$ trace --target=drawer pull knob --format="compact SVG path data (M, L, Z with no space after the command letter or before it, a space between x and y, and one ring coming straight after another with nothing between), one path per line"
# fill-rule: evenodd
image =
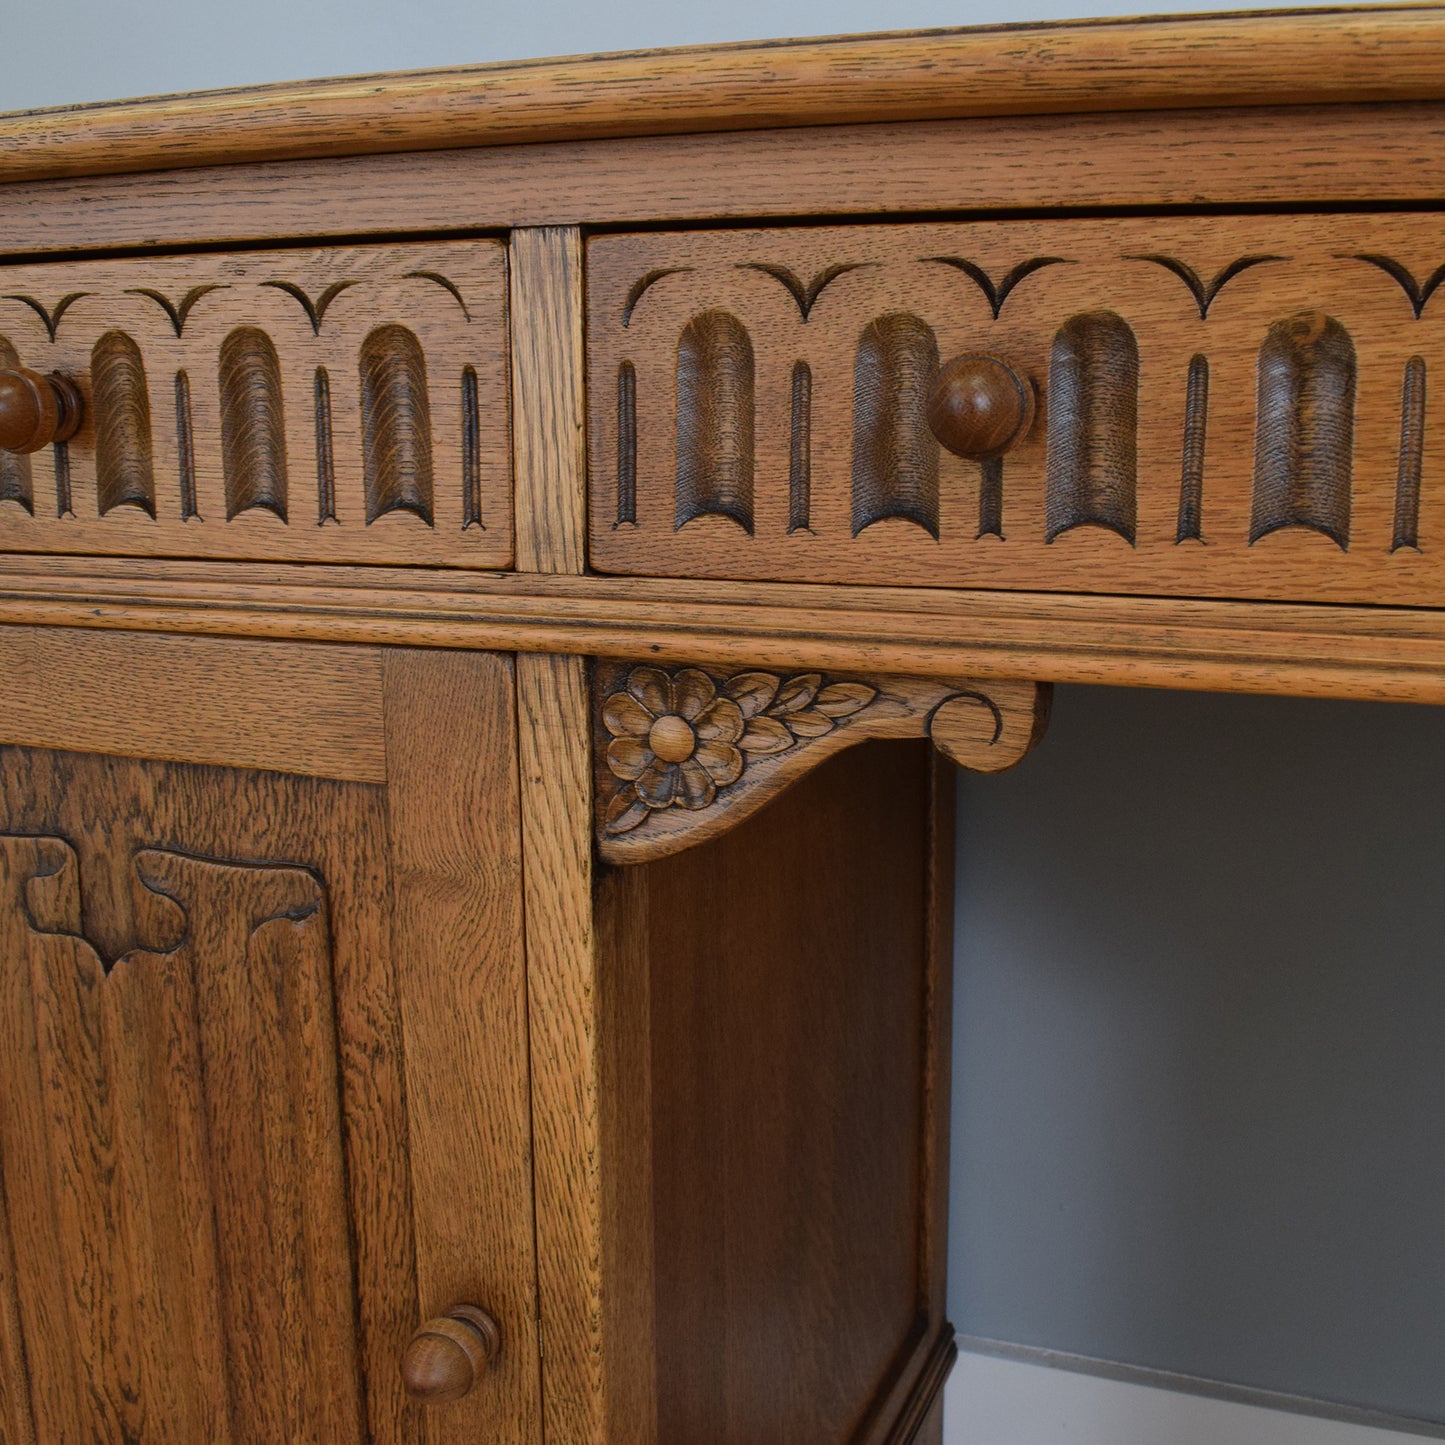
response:
M441 1316L428 1321L415 1332L405 1352L401 1367L405 1388L412 1399L425 1403L441 1403L461 1398L469 1392L501 1348L500 1326L486 1311L471 1305L456 1305Z
M59 374L42 375L24 368L0 369L0 450L16 453L32 453L52 443L68 441L79 428L82 415L82 399L74 383Z
M944 365L930 391L927 403L927 422L940 443L954 453L981 462L1001 457L1028 434L1036 412L1034 384L998 357L977 353L958 356Z

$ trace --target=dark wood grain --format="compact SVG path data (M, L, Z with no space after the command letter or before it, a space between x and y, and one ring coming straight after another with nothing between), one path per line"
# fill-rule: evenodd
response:
M1051 542L1072 528L1092 524L1110 529L1131 544L1135 541L1137 510L1137 430L1139 359L1137 340L1128 324L1114 312L1100 311L1072 316L1054 337L1049 366L1046 539Z
M1186 383L1178 525L1176 535L1176 542L1202 539L1202 503L1208 431L1209 365L1206 354L1197 353L1190 359Z
M397 1011L391 1018L405 1042L408 1155L415 1211L417 1304L386 1368L400 1381L405 1341L422 1320L468 1303L493 1315L504 1337L495 1359L461 1399L425 1427L427 1445L448 1445L457 1435L514 1445L541 1445L540 1334L536 1321L537 1274L533 1213L521 848L512 660L495 654L397 649L384 654L391 882L389 950L396 979Z
M711 310L693 317L684 328L677 349L677 462L674 525L678 530L692 520L709 515L731 518L750 534L753 528L754 424L754 353L745 327L727 311Z
M17 503L27 514L34 515L34 499L32 470L28 455L0 448L0 502L11 501ZM11 369L20 367L19 357L13 346L4 336L0 336L0 368Z
M403 235L491 227L541 227L799 217L866 218L946 211L962 214L1063 207L1393 205L1431 199L1445 190L1445 105L1287 107L919 122L494 147L407 155L206 167L163 175L105 176L6 186L7 207L0 211L0 248L17 254L75 253L104 247L251 243L263 236Z
M1033 682L960 680L936 682L875 675L833 677L818 672L778 674L753 669L727 676L696 667L676 668L598 662L593 675L594 755L598 847L607 862L641 862L691 847L737 825L798 778L840 750L868 739L928 736L951 761L981 771L1001 771L1020 762L1044 734L1049 714L1050 688Z
M918 746L874 743L835 759L734 832L702 848L647 866L653 1040L652 1077L659 1439L701 1445L762 1445L883 1439L891 1424L869 1419L932 1317L924 1222L938 1204L922 1162L933 1117L926 1102L932 1050L948 1043L926 1029L929 768Z
M470 1392L503 1346L497 1321L477 1306L459 1305L420 1326L409 1343L402 1362L402 1373L409 1396L421 1403L435 1405L460 1399Z
M1182 597L1085 596L977 589L917 588L444 571L418 573L386 568L315 568L197 562L0 555L0 622L86 631L462 648L505 647L527 653L635 659L640 651L660 661L742 670L754 667L862 671L883 665L892 676L1011 678L1432 702L1445 700L1445 615L1436 609L1248 602Z
M641 231L594 236L589 243L591 564L601 572L849 584L867 580L1039 590L1432 605L1445 593L1445 556L1430 546L1432 494L1422 483L1417 547L1394 546L1402 376L1413 355L1428 361L1445 317L1432 283L1441 252L1426 215L1163 216ZM724 304L751 338L755 375L752 531L707 514L675 527L678 415L671 351L690 320ZM940 357L994 356L1049 400L1040 426L1010 410L1000 432L940 448L918 396L943 400L934 347ZM1281 364L1266 336L1311 298L1348 333L1356 362L1353 398L1331 399L1327 365ZM633 525L613 527L618 450L616 378L620 361L629 363L629 482L637 500ZM809 368L808 526L798 527L797 374ZM1285 480L1292 466L1315 476L1348 552L1307 521L1321 506ZM1422 451L1433 445L1438 397L1421 394ZM996 448L1019 425L1002 468L957 453ZM639 277L654 277L623 327L619 318ZM1259 376L1275 372L1259 421Z
M0 299L0 327L19 365L75 379L90 413L62 451L36 452L29 465L31 507L0 505L0 549L150 555L284 556L507 565L512 561L506 267L502 243L490 238L451 243L212 255L155 256L68 265L9 268Z
M511 668L496 656L431 653L382 660L356 650L294 648L264 657L243 645L135 638L121 662L103 638L47 633L0 668L12 732L83 739L110 755L0 748L0 837L5 851L3 1063L0 1067L0 1358L17 1368L0 1397L0 1424L36 1416L38 1440L126 1437L141 1442L428 1441L404 1390L400 1358L419 1320L464 1298L485 1298L510 1325L508 1347L469 1400L470 1427L509 1445L537 1445L539 1413L517 811ZM115 756L148 733L154 753L253 762L266 772ZM289 775L301 765L372 774L361 782ZM450 1091L464 1077L477 1089L477 1107L459 1116ZM264 739L224 741L251 707ZM102 678L123 671L134 695L108 697ZM375 733L370 748L341 741L361 722Z
M144 362L138 346L127 333L113 328L98 339L91 353L90 364L94 411L96 495L100 516L122 507L136 507L154 520L156 512L149 391Z
M868 321L859 337L853 378L851 507L853 536L892 516L912 521L936 540L939 528L939 448L928 422L927 401L939 364L938 342L931 328L917 316L899 310Z
M1311 310L1274 323L1261 344L1258 364L1254 486L1250 533L1251 544L1282 528L1305 527L1322 533L1347 552L1350 546L1356 383L1356 351L1348 331L1336 318Z
M1419 546L1419 506L1425 447L1425 410L1427 390L1427 365L1423 357L1417 355L1408 360L1404 371L1401 401L1400 450L1396 486L1395 522L1392 549Z
M25 455L58 442L68 441L78 428L81 420L82 406L79 392L69 379L56 375L46 377L17 365L0 370L0 450Z
M248 326L232 329L221 345L219 367L221 445L228 521L251 509L265 509L285 523L288 519L288 470L286 428L279 356L269 336L258 327Z
M6 1212L17 1260L50 1260L45 1270L25 1264L17 1274L33 1404L45 1438L90 1438L95 1432L149 1439L319 1439L362 1428L360 1293L353 1252L385 1217L354 1218L343 1159L344 1139L361 1140L372 1105L345 1085L338 1042L354 1025L348 980L366 976L366 880L377 794L365 786L7 749L0 756L4 879L6 1079L3 1128ZM383 1178L399 1162L371 1145L364 1167ZM350 856L327 843L343 828Z
M360 369L363 452L368 524L392 511L409 511L430 525L433 520L432 423L424 353L414 333L400 324L389 323L370 331L360 347Z
M1028 433L1035 415L1036 403L1032 380L1020 376L1005 360L985 354L976 353L950 359L941 369L928 395L928 423L936 438L957 455L980 462L999 459Z

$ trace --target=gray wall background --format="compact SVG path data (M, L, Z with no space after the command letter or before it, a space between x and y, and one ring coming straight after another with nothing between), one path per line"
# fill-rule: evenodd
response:
M1018 769L994 777L964 776L960 789L950 1312L967 1333L1434 1419L1445 1419L1445 1135L1445 948L1439 919L1445 850L1445 711L1401 705L1061 688L1049 736Z
M1063 689L1046 744L1015 773L962 782L950 1302L964 1332L1445 1420L1445 1241L1442 1230L1445 981L1437 916L1445 849L1445 713L1402 707ZM735 0L729 5L640 0L622 8L565 0L499 4L465 0L47 0L0 0L0 110L340 73L685 43L1133 12L1135 0Z

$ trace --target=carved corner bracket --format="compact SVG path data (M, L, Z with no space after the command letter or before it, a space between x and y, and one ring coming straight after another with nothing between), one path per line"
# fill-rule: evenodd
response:
M886 676L836 678L820 672L783 673L751 669L729 673L701 667L598 663L593 676L597 826L600 854L608 863L641 862L671 854L717 834L751 814L792 781L839 750L869 738L927 737L956 764L978 771L1000 771L1020 761L1040 739L1047 725L1051 686L1029 681L952 681Z

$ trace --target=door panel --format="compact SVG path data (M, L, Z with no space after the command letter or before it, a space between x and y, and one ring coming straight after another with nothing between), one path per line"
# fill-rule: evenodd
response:
M534 1307L511 667L487 655L356 652L357 675L380 690L375 716L387 718L387 785L104 754L0 746L0 1229L0 1439L52 1441L391 1442L477 1436L514 1443L536 1439ZM417 1323L459 1301L484 1305L503 1321L504 1355L467 1399L429 1412L405 1401L397 1365ZM246 708L219 670L212 677L223 705Z

